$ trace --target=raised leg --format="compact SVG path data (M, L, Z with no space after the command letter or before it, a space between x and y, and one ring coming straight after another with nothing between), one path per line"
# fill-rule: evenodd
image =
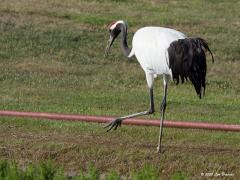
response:
M130 119L131 118L140 116L147 115L151 114L155 112L154 105L153 90L154 89L149 89L150 99L150 106L149 110L141 112L136 113L129 115L121 117L118 118L112 121L103 128L108 128L107 132L108 131L110 131L112 129L116 130L119 127L117 126L121 126L122 121L126 119Z
M122 121L126 119L130 119L131 118L140 116L147 115L151 114L155 112L154 104L153 89L153 84L154 78L152 74L146 74L146 78L149 89L150 101L150 106L149 110L141 112L136 113L129 115L121 117L118 118L112 121L103 128L108 128L107 131L110 131L112 129L116 130L119 127L117 126L121 126Z
M165 112L166 106L167 90L168 83L168 79L164 76L164 94L163 99L162 101L160 111L161 109L161 115L160 126L159 139L158 143L157 152L161 153L162 136L163 132L163 124Z

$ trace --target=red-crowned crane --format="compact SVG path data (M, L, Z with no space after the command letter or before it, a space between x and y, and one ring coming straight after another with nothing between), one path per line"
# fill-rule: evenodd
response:
M104 127L109 131L112 129L116 130L118 126L120 126L123 120L139 116L152 114L155 110L154 106L153 89L154 78L158 75L163 75L163 99L161 105L161 115L159 139L157 148L157 152L161 152L161 147L163 127L163 123L166 106L167 90L169 80L172 79L178 84L180 78L182 83L186 80L190 80L194 86L197 93L200 99L205 92L206 62L205 50L209 51L212 57L212 61L214 61L212 53L210 50L206 41L200 38L188 38L182 33L173 29L161 27L144 27L140 29L134 34L132 42L132 48L129 48L127 42L127 25L125 21L120 20L110 24L109 27L110 38L105 54L107 56L112 45L117 36L121 33L121 48L125 56L129 57L129 58L135 55L145 73L150 96L150 109L145 111L117 118Z

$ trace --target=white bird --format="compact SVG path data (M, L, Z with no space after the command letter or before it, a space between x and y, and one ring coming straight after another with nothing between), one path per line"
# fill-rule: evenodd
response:
M161 147L163 127L163 123L166 106L167 90L169 80L173 79L178 85L180 77L183 84L185 79L189 79L194 86L196 91L200 98L205 91L206 63L206 59L205 50L207 50L211 53L213 62L214 61L213 56L206 42L200 38L188 38L182 33L173 29L161 27L145 27L141 28L134 34L132 42L132 48L129 48L127 42L127 23L121 20L109 24L108 30L109 28L110 38L105 54L107 56L112 45L117 36L121 33L121 48L125 56L129 58L135 55L145 73L150 96L150 106L149 110L125 116L117 118L104 127L108 128L108 132L112 129L116 130L118 126L120 126L123 120L139 116L151 114L155 112L153 93L153 88L154 78L158 75L163 75L164 94L161 106L161 118L159 138L157 149L158 152L161 152Z

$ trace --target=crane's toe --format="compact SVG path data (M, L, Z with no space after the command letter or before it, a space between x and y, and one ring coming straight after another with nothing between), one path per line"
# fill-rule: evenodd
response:
M117 126L121 126L122 120L120 119L116 119L110 122L110 123L103 127L106 128L107 128L107 132L113 129L115 130L119 127Z

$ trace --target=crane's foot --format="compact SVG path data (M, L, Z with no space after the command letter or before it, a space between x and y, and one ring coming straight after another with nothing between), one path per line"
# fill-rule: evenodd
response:
M107 128L107 132L113 129L114 130L115 130L119 127L120 127L122 123L122 119L116 119L110 122L110 123L103 127L106 128Z
M164 153L164 152L160 146L158 146L157 149L157 153L161 154Z

